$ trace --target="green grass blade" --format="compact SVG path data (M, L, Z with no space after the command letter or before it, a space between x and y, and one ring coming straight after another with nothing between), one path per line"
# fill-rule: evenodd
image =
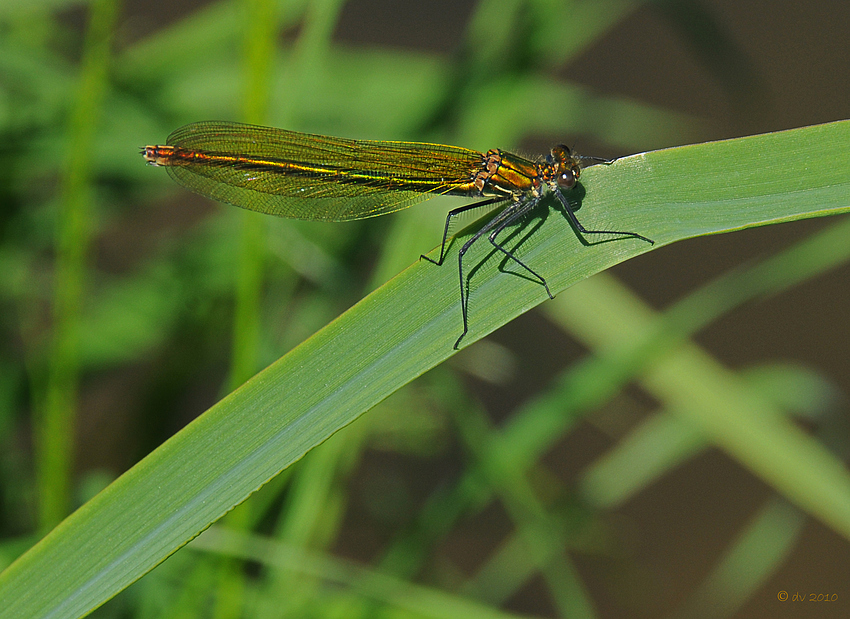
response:
M57 256L53 304L53 340L50 355L46 391L35 431L38 478L39 524L42 531L49 530L68 514L71 507L73 455L73 433L80 368L78 364L77 350L86 276L87 253L91 234L91 178L93 174L90 158L80 155L91 151L107 85L112 36L118 12L118 3L112 0L101 0L92 4L91 18L87 31L78 87L68 128L68 153L62 180L62 195L58 226Z
M640 385L673 412L680 414L704 436L745 465L790 500L822 520L846 538L850 538L850 477L843 463L824 446L793 423L767 398L751 387L739 375L724 367L694 343L654 339L651 344L656 350L647 350L646 337L659 326L658 315L616 283L602 277L586 281L562 295L549 306L549 314L561 324L574 330L586 345L616 357L634 358L636 349L642 348L646 367L639 378ZM607 318L605 325L599 320L600 316ZM603 497L594 497L591 490L591 502Z
M796 547L806 525L805 515L783 500L773 497L739 533L737 538L708 576L682 606L670 615L668 619L679 619L711 616L721 618L734 616L748 600L753 599L767 581L784 564L787 557ZM705 612L710 607L710 614Z
M419 261L205 413L66 520L0 576L0 617L75 617L84 615L136 580L305 453L403 385L449 357L460 329L455 242L443 268ZM633 230L664 244L688 237L850 210L850 122L845 121L783 132L646 153L587 170L583 178L586 194L579 216L586 227ZM531 220L507 239L508 245L521 243L517 254L547 278L554 292L650 248L645 242L629 240L583 246L577 242L568 224L553 212L542 220ZM482 245L467 255L471 269L470 333L463 344L476 340L547 298L540 285L521 276Z

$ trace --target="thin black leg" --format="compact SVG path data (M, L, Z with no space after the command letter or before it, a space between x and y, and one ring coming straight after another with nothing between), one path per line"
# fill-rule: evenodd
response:
M466 294L466 288L463 273L463 258L468 249L478 240L484 235L491 231L495 227L499 226L504 220L509 219L520 205L516 204L511 204L483 226L462 246L458 253L458 268L460 284L460 296L463 324L463 332L456 341L453 349L457 349L459 344L468 331L468 294Z
M577 231L582 234L607 234L639 239L654 245L654 241L637 233L624 231L606 230L590 230L585 228L579 221L565 196L558 190L553 191L561 203L568 218Z
M496 238L503 230L535 208L540 201L540 197L535 197L517 206L517 208L511 210L510 214L491 232L488 238L491 244L506 256L518 264L539 281L544 287L550 299L555 299L552 294L545 279L514 255L511 251L507 250L504 246L496 242Z
M487 205L505 201L505 198L500 197L486 200L475 203L454 209L448 212L445 223L444 234L442 238L440 258L436 261L423 254L419 257L439 266L443 264L445 254L445 250L451 222L454 217L468 211L482 207Z
M458 268L463 326L463 331L452 348L458 349L459 344L468 332L468 296L464 279L463 266L464 255L473 244L486 234L491 244L499 251L522 267L542 284L550 298L554 298L545 279L497 241L499 233L532 210L540 201L541 197L535 197L523 202L512 203L486 223L468 240L463 245L458 253ZM584 227L577 218L569 202L560 190L555 189L553 193L557 196L569 221L575 229L583 243L587 244L582 235L595 234L605 234L638 239L654 245L654 241L637 233L625 231L607 230L591 230ZM501 196L454 209L449 212L446 219L439 260L434 260L424 255L420 257L439 266L444 262L449 231L453 218L463 213L480 207L506 201ZM603 163L611 163L607 160L598 160Z

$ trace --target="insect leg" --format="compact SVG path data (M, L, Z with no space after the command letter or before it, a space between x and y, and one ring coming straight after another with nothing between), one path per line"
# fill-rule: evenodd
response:
M510 218L518 205L512 204L489 221L470 238L461 248L458 253L458 268L460 284L460 295L463 324L463 332L456 341L453 349L457 349L459 344L468 331L468 295L465 290L466 288L463 273L463 258L468 249L485 234L489 232L495 227L499 226L504 220Z
M451 222L453 218L465 212L491 204L494 204L506 200L502 197L498 197L478 202L454 209L448 212L445 223L444 232L442 239L440 255L439 260L434 260L423 254L419 258L424 259L439 266L442 266L445 256L445 250Z
M556 189L552 191L557 197L564 208L564 212L574 227L581 235L588 234L608 234L639 239L654 245L654 241L635 232L608 230L591 230L587 229L580 223L568 201L561 191ZM584 239L580 239L585 243Z
M533 209L540 201L541 197L535 197L518 205L510 213L490 234L488 238L491 244L500 251L523 268L540 282L544 287L550 299L554 298L545 279L519 259L502 245L496 242L496 238L500 232Z

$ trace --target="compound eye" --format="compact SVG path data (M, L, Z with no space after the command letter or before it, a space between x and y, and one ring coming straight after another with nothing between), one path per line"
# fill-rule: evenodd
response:
M566 189L570 189L575 185L576 181L576 176L572 170L567 170L562 172L558 175L557 182L559 186Z

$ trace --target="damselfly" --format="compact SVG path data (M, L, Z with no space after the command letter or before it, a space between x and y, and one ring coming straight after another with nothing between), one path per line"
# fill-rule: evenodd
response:
M577 234L612 235L655 243L638 233L612 230L591 230L583 227L563 191L574 188L584 163L605 161L576 155L565 145L556 145L546 157L536 162L496 148L483 153L459 147L422 143L354 140L227 122L198 122L182 127L171 134L164 145L146 146L141 150L147 163L166 167L171 177L187 188L202 195L251 210L290 218L325 221L348 221L394 212L437 194L484 199L449 211L446 218L439 260L421 256L439 266L444 262L451 221L461 213L489 205L503 208L472 235L459 250L458 259L463 332L454 344L455 349L468 331L468 294L464 279L464 255L475 242L485 235L495 248L517 264L543 285L550 298L554 298L545 279L496 240L499 234L536 207L547 193L554 194Z

